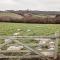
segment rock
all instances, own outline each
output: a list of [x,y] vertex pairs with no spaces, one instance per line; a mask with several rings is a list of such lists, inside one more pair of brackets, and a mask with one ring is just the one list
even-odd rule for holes
[[51,57],[54,56],[54,52],[41,52],[43,55],[48,56],[50,57],[51,55]]
[[27,32],[30,32],[32,30],[28,29]]
[[42,50],[40,47],[38,50]]
[[51,39],[41,38],[40,37],[39,45],[43,45],[49,42],[50,40]]
[[21,34],[18,32],[16,33],[12,34],[15,36]]
[[23,46],[11,46],[6,49],[8,50],[19,50],[23,49]]
[[21,29],[17,29],[17,31],[21,31]]
[[54,48],[50,48],[47,50],[54,50]]
[[54,42],[52,41],[50,42],[48,43],[50,44],[54,44]]
[[5,43],[11,43],[13,41],[10,39],[5,39],[5,41],[4,39]]

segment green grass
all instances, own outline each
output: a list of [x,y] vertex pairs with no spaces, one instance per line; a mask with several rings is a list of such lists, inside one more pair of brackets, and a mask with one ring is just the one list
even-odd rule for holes
[[[0,23],[0,35],[13,35],[13,33],[18,32],[17,30],[17,29],[21,29],[19,32],[20,32],[20,35],[25,36],[36,36],[45,35],[49,35],[53,34],[58,31],[60,32],[60,24],[33,24],[19,23]],[[28,32],[27,30],[29,29],[32,30]]]
[[[12,35],[16,32],[20,32],[20,34],[18,35],[25,36],[38,36],[43,35],[48,36],[46,35],[51,35],[58,31],[60,32],[60,24],[33,24],[19,23],[4,23],[0,22],[0,35],[9,35],[7,36]],[[17,29],[20,29],[20,31],[17,31]],[[32,31],[26,31],[30,29]],[[2,43],[2,40],[0,40],[0,43]],[[27,43],[29,42],[28,40]],[[60,47],[60,42],[59,45]],[[59,50],[60,52],[60,49]]]

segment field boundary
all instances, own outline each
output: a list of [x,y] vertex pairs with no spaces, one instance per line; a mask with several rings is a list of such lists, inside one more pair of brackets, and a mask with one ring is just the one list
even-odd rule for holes
[[[33,52],[39,56],[40,57],[47,57],[45,56],[39,52],[39,51],[35,49],[35,50],[27,45],[17,40],[17,39],[24,38],[24,39],[27,38],[35,38],[33,39],[38,38],[39,42],[41,38],[45,38],[49,39],[50,37],[51,40],[55,40],[55,46],[54,55],[54,59],[56,59],[58,54],[58,40],[60,39],[60,35],[56,33],[54,35],[50,36],[0,36],[0,39],[4,39],[8,38],[11,39],[18,44],[19,44],[23,46],[29,50],[31,51],[25,51],[27,50],[23,51],[18,51],[19,52],[29,52],[27,53]],[[0,56],[0,58],[19,58],[17,57],[22,58],[18,56],[17,56]],[[4,53],[13,52],[11,53],[18,52],[16,51],[9,51],[3,50],[1,51],[0,52],[0,53]],[[3,46],[10,44],[8,43],[4,43],[0,45],[0,48],[5,47]],[[37,57],[35,55],[31,56],[33,55],[29,56],[29,58],[32,57]],[[22,57],[25,58],[27,58],[27,56],[24,57],[24,54]],[[28,55],[29,55],[29,54],[28,53]],[[49,56],[48,55],[48,57],[49,57]]]

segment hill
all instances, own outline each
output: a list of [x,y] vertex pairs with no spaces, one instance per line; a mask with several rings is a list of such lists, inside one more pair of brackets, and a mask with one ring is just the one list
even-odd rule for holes
[[24,17],[22,16],[14,13],[8,12],[0,12],[0,21],[13,21],[11,22],[15,21],[20,20]]
[[43,24],[41,23],[46,24],[52,24],[50,23],[55,24],[59,24],[60,22],[60,12],[50,11],[34,11],[22,10],[16,11],[12,10],[9,10],[5,11],[0,11],[0,22],[17,22],[22,23],[20,22],[25,23],[39,23]]

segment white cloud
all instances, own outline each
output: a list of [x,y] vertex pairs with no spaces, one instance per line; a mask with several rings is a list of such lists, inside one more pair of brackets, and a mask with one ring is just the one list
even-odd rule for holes
[[17,5],[15,4],[17,3],[12,0],[0,0],[0,10],[3,10],[14,9],[14,7],[13,9],[14,5]]
[[0,9],[4,10],[7,9],[16,9],[14,10],[22,9],[26,9],[39,10],[53,10],[60,11],[60,0],[0,0]]
[[0,0],[0,4],[11,4],[16,3],[12,0]]

